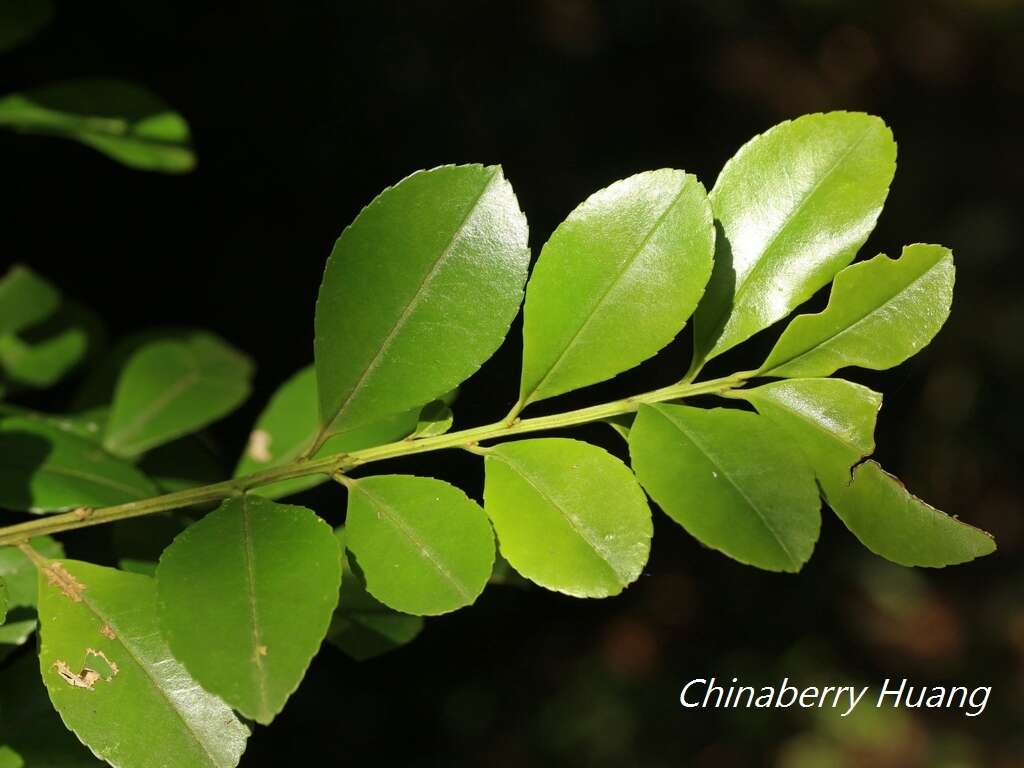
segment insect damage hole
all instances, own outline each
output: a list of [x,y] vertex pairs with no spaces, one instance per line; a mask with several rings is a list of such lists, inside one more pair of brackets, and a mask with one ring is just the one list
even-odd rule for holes
[[85,651],[85,662],[91,657],[101,659],[107,666],[109,673],[106,677],[99,671],[88,666],[84,663],[80,672],[75,673],[65,661],[57,660],[50,666],[70,687],[93,690],[97,682],[103,681],[108,683],[112,682],[119,672],[119,668],[117,664],[106,656],[104,652],[88,647]]

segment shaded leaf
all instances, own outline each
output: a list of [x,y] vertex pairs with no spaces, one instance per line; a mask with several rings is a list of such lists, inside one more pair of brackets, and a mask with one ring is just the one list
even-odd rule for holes
[[473,603],[483,590],[490,575],[494,560],[493,534],[483,510],[456,487],[437,479],[402,475],[380,475],[350,481],[346,533],[348,547],[364,576],[367,589],[376,599],[396,610],[413,615],[435,615],[449,612]]
[[746,143],[723,169],[709,196],[718,226],[714,272],[705,295],[695,315],[695,364],[719,355],[782,318],[832,280],[836,273],[851,261],[872,230],[886,198],[895,169],[896,147],[890,130],[879,118],[860,113],[835,112],[805,116],[781,123]]
[[219,456],[211,445],[211,441],[202,434],[191,434],[157,447],[147,452],[138,463],[139,468],[145,472],[163,493],[168,493],[218,482],[225,479],[226,473]]
[[[37,576],[35,567],[31,562],[16,546],[0,546],[0,576],[7,584],[9,607],[34,607],[37,602]],[[42,556],[48,558],[59,558],[64,556],[63,548],[57,541],[47,536],[32,538],[29,543]]]
[[156,584],[153,579],[76,561],[53,561],[39,570],[39,610],[41,629],[39,667],[51,700],[67,726],[100,758],[124,768],[163,768],[172,754],[177,765],[234,768],[243,752],[249,732],[221,700],[206,692],[173,657],[158,629]]
[[468,378],[499,347],[518,309],[529,262],[526,221],[499,167],[447,166],[415,173],[378,195],[340,236],[327,263],[317,302],[315,347],[321,422],[327,436],[429,403]]
[[876,418],[882,402],[881,394],[843,379],[799,379],[775,382],[751,389],[734,390],[730,395],[750,401],[760,414],[780,428],[780,437],[799,447],[815,473],[827,499],[832,498],[850,483],[852,466],[874,451],[874,431]]
[[60,429],[41,419],[18,416],[0,416],[0,506],[21,511],[42,512],[66,510],[78,507],[101,507],[143,499],[157,494],[157,489],[150,480],[132,465],[107,453],[97,444]]
[[743,563],[774,571],[798,571],[811,555],[820,529],[820,503],[813,473],[798,447],[780,439],[776,428],[763,417],[744,411],[720,409],[706,410],[673,404],[641,407],[629,436],[632,464],[642,485],[663,510],[699,541]]
[[51,0],[5,0],[0,5],[0,51],[8,51],[22,44],[31,38],[51,21],[53,14],[53,6]]
[[130,357],[119,378],[103,442],[108,451],[117,455],[131,457],[199,429],[229,413],[244,401],[249,394],[252,364],[248,358],[211,333],[195,332],[185,340],[162,340],[143,346]]
[[[306,454],[316,439],[319,429],[316,373],[312,365],[296,373],[277,390],[257,420],[245,450],[236,467],[234,476],[238,477],[291,462]],[[327,440],[314,456],[323,456],[385,444],[404,438],[416,428],[419,408],[384,418],[376,422],[341,432]],[[280,498],[315,486],[328,480],[322,474],[286,480],[253,489],[251,493],[270,498]]]
[[706,190],[694,176],[670,168],[638,174],[607,187],[588,198],[560,224],[542,250],[527,289],[524,316],[524,345],[520,401],[524,405],[607,379],[653,356],[676,336],[694,310],[711,273],[715,235]]
[[994,552],[997,544],[991,535],[938,510],[912,495],[898,479],[887,473],[873,460],[859,465],[854,472],[852,483],[840,494],[829,500],[830,505],[851,532],[872,552],[901,565],[911,566],[940,567],[963,563]]
[[9,603],[9,598],[6,583],[2,577],[0,577],[0,625],[2,625],[6,620]]
[[18,264],[11,267],[0,280],[0,338],[40,323],[56,311],[60,304],[60,293],[52,284],[23,265]]
[[890,368],[909,358],[930,342],[948,317],[952,299],[955,270],[951,251],[943,246],[916,244],[905,247],[899,259],[890,259],[884,255],[847,267],[835,279],[828,305],[821,313],[797,316],[787,327],[759,371],[761,375],[791,377],[826,376],[849,365],[879,370]]
[[411,437],[418,438],[435,436],[443,434],[450,430],[454,422],[454,415],[450,406],[442,400],[435,400],[423,407],[419,414],[416,427]]
[[364,661],[384,654],[409,643],[419,635],[424,625],[424,618],[394,611],[378,601],[368,593],[360,577],[352,568],[345,553],[344,528],[338,528],[335,532],[343,552],[343,574],[340,600],[327,635],[327,641],[356,661]]
[[501,554],[518,573],[541,586],[577,597],[602,597],[617,594],[638,578],[648,558],[652,533],[651,515],[644,494],[629,469],[605,450],[581,441],[559,438],[544,438],[503,443],[486,452],[485,509],[497,532]]
[[309,509],[246,495],[226,500],[219,508],[182,532],[160,558],[157,574],[161,630],[173,653],[205,689],[215,693],[244,715],[266,725],[272,721],[298,686],[328,629],[341,584],[341,568],[338,544],[331,529]]
[[195,157],[191,149],[187,122],[152,93],[136,85],[113,80],[90,79],[72,81],[45,86],[34,90],[10,94],[0,99],[0,125],[26,133],[57,136],[75,140],[90,147],[127,166],[142,170],[176,173],[188,172],[195,166]]

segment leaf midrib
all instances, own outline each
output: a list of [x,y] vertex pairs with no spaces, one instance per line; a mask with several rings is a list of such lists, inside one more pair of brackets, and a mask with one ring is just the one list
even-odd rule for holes
[[435,259],[384,339],[332,416],[324,420],[322,432],[328,429],[342,417],[378,367],[397,336],[419,304],[423,296],[462,237],[469,222],[490,187],[500,175],[497,168],[493,168],[482,186],[480,192],[468,207],[461,221],[446,246]]
[[729,471],[721,465],[720,460],[699,441],[660,409],[656,407],[652,409],[670,424],[702,454],[718,470],[754,513],[790,562],[791,566],[799,566],[800,562],[790,551],[788,547],[760,509],[748,495],[744,489],[736,482]]
[[243,495],[240,502],[241,508],[243,551],[247,581],[247,598],[249,617],[251,626],[250,637],[252,644],[253,673],[257,691],[260,698],[261,716],[268,719],[271,715],[267,687],[266,672],[260,651],[263,644],[260,630],[259,615],[256,593],[255,557],[248,497]]

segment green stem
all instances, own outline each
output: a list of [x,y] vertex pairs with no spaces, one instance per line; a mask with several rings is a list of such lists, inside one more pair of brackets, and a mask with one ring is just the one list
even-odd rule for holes
[[226,481],[108,507],[92,509],[78,509],[68,513],[49,516],[0,529],[0,545],[21,543],[34,536],[56,533],[220,500],[243,493],[254,488],[309,475],[337,476],[362,465],[390,458],[454,448],[475,448],[480,441],[502,439],[522,434],[564,428],[604,420],[614,416],[635,412],[640,405],[676,400],[703,394],[722,394],[744,385],[750,373],[743,372],[728,377],[696,383],[680,383],[623,399],[558,414],[510,421],[504,419],[489,425],[413,440],[406,439],[375,447],[318,458],[301,458],[297,461]]

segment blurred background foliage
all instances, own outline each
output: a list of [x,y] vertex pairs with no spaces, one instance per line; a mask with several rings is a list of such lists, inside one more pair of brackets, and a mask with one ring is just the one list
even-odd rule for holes
[[[312,309],[325,256],[341,230],[379,189],[416,169],[451,162],[501,162],[530,220],[535,252],[560,220],[591,191],[639,170],[673,165],[697,173],[710,188],[722,163],[754,133],[801,113],[846,107],[880,114],[900,141],[899,168],[886,210],[863,254],[896,253],[907,241],[940,242],[955,249],[959,276],[952,318],[932,346],[895,372],[850,376],[886,393],[878,434],[881,460],[920,496],[996,534],[999,553],[969,566],[934,572],[902,570],[868,554],[829,514],[814,558],[799,576],[768,575],[708,552],[661,518],[650,565],[640,581],[617,600],[584,602],[514,586],[492,586],[474,609],[428,622],[416,642],[392,654],[357,664],[326,645],[299,692],[273,728],[255,734],[242,765],[281,765],[300,744],[308,762],[491,766],[700,766],[1007,768],[1024,764],[1024,621],[1018,384],[1024,371],[1020,188],[1024,185],[1024,6],[1015,0],[698,2],[537,0],[512,3],[406,2],[35,2],[7,2],[0,42],[0,94],[25,93],[84,78],[135,83],[160,96],[141,112],[124,103],[122,133],[145,122],[140,141],[151,159],[154,114],[158,149],[171,149],[171,176],[141,173],[102,157],[103,143],[0,132],[6,199],[4,262],[23,261],[99,314],[113,339],[145,325],[192,325],[214,330],[258,360],[255,394],[243,409],[211,430],[203,442],[228,470],[260,408],[281,381],[312,358]],[[886,677],[995,687],[985,715],[861,708],[851,719],[817,712],[681,710],[676,697],[685,680],[710,675],[771,683],[781,679],[878,686]],[[516,397],[519,325],[502,351],[466,385],[455,407],[456,426],[502,417]],[[550,404],[559,409],[670,382],[688,364],[687,333],[646,368]],[[387,471],[419,471],[452,480],[479,497],[483,476],[474,457],[455,454],[392,462]],[[63,537],[70,555],[113,564],[117,556],[110,530],[92,529]],[[777,336],[776,329],[708,370],[749,368]],[[25,393],[20,402],[43,409],[66,410],[74,377],[54,390]],[[331,522],[341,522],[343,490],[324,487],[304,495]],[[594,426],[583,432],[621,455],[625,446],[613,432]]]

